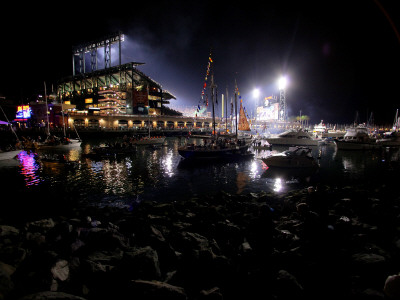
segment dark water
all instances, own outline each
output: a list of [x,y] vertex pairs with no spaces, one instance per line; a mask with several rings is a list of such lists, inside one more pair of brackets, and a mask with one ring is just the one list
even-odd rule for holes
[[[22,213],[26,215],[32,212],[68,209],[80,205],[89,205],[129,207],[140,201],[147,199],[158,201],[171,201],[188,197],[201,197],[223,191],[233,194],[246,194],[252,192],[258,193],[264,191],[278,194],[293,190],[302,189],[311,185],[326,184],[333,186],[351,186],[362,185],[372,188],[384,184],[396,184],[396,177],[400,168],[399,149],[384,149],[376,151],[337,151],[335,144],[313,147],[313,155],[318,158],[320,166],[316,172],[300,173],[296,171],[284,171],[267,168],[259,158],[269,155],[272,151],[266,150],[254,151],[255,157],[237,162],[213,163],[201,162],[194,164],[189,164],[179,156],[177,150],[180,142],[179,138],[167,138],[168,145],[158,149],[151,149],[145,146],[141,147],[132,155],[118,158],[97,160],[82,157],[82,153],[87,153],[92,146],[106,142],[99,140],[87,140],[79,147],[55,151],[22,152],[15,161],[0,163],[0,178],[2,193],[0,216]],[[51,163],[47,164],[40,162],[37,155],[65,154],[71,162],[69,165]],[[288,148],[275,147],[273,152],[280,152]]]

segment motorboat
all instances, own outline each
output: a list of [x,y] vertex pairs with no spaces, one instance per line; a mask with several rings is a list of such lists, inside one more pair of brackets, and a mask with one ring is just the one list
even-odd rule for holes
[[301,130],[303,129],[299,129],[297,130],[288,130],[280,134],[279,134],[275,137],[266,138],[267,142],[272,145],[278,145],[299,146],[317,146],[320,140],[313,137],[313,135],[307,131]]
[[317,125],[315,125],[313,129],[313,133],[317,136],[318,136],[322,137],[326,132],[327,134],[327,128],[325,124],[324,125],[323,120],[321,120],[321,122]]
[[289,149],[277,154],[273,154],[267,157],[260,159],[269,167],[294,168],[311,168],[318,167],[318,163],[316,159],[312,155],[311,148],[302,146],[295,147],[289,147]]
[[183,158],[188,159],[209,159],[224,158],[239,157],[246,154],[250,144],[249,144],[244,141],[238,140],[239,141],[224,139],[220,139],[216,140],[211,140],[211,142],[205,145],[201,145],[189,144],[178,148],[178,152]]
[[81,145],[82,141],[79,139],[75,139],[63,138],[61,139],[57,137],[53,136],[51,136],[43,142],[40,142],[36,143],[36,148],[39,149],[60,149],[78,147]]
[[324,139],[327,138],[341,138],[345,135],[346,131],[342,130],[339,130],[334,127],[333,129],[326,127],[326,126],[323,122],[323,120],[321,120],[321,122],[317,125],[314,126],[313,130],[313,134],[317,139],[320,138]]
[[165,141],[166,137],[153,137],[147,136],[145,137],[131,141],[132,144],[137,145],[162,145]]
[[9,151],[0,151],[0,161],[14,159],[22,150],[11,150]]
[[384,147],[400,147],[400,132],[398,131],[389,131],[391,132],[386,132],[384,133],[382,138],[376,140],[376,143]]
[[363,125],[359,125],[355,127],[351,127],[346,129],[346,133],[342,139],[336,139],[335,142],[337,146],[337,149],[350,150],[362,150],[377,149],[382,146],[376,142],[376,139],[370,136],[369,131],[367,127]]
[[137,152],[137,146],[131,143],[121,143],[117,142],[115,143],[105,145],[101,145],[93,147],[92,148],[90,152],[84,155],[84,156],[89,157],[100,157],[114,155],[129,155]]
[[399,147],[400,145],[400,134],[399,130],[400,126],[400,118],[398,118],[398,110],[396,110],[396,113],[392,130],[384,133],[382,138],[378,139],[377,138],[377,143],[384,147]]

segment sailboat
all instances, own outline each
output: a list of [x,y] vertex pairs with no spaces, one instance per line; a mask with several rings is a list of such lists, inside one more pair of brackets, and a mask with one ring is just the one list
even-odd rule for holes
[[[200,145],[191,144],[187,144],[178,148],[178,152],[184,159],[216,159],[220,160],[229,159],[234,159],[248,157],[247,150],[249,146],[245,141],[238,139],[237,135],[234,137],[229,136],[217,137],[215,126],[215,111],[214,106],[216,102],[216,85],[214,82],[214,76],[211,68],[210,67],[211,79],[211,94],[213,126],[213,134],[210,140],[208,141],[204,138],[204,144]],[[213,61],[210,54],[209,62],[210,60],[212,66]],[[234,97],[237,97],[236,92]]]
[[385,147],[400,147],[400,134],[399,130],[400,126],[400,119],[398,116],[398,110],[397,108],[392,130],[384,133],[382,138],[376,140],[377,144],[378,144]]
[[19,153],[23,151],[24,150],[20,149],[19,150],[21,143],[17,135],[7,117],[3,109],[0,104],[0,108],[4,115],[7,121],[8,122],[0,121],[2,125],[9,125],[11,130],[15,136],[17,141],[16,149],[14,149],[0,150],[0,161],[3,161],[12,159],[16,157]]
[[148,136],[140,138],[135,139],[130,142],[134,145],[144,145],[153,146],[162,145],[165,141],[166,137],[151,137],[150,123],[150,119],[149,117],[148,124]]
[[76,139],[71,139],[66,136],[64,117],[64,109],[62,105],[62,107],[61,113],[62,111],[64,137],[62,138],[56,137],[58,136],[51,135],[50,131],[49,122],[49,115],[47,109],[48,109],[47,96],[46,87],[46,83],[44,82],[45,99],[46,105],[47,127],[47,136],[45,141],[44,142],[40,142],[35,144],[36,148],[41,149],[60,149],[72,147],[78,147],[80,146],[82,142],[77,131],[75,125],[74,128],[78,138]]
[[250,132],[251,131],[250,126],[250,125],[246,116],[242,103],[242,99],[241,98],[240,103],[239,117],[238,130],[238,138],[243,139],[247,142],[251,142],[252,138],[252,136]]

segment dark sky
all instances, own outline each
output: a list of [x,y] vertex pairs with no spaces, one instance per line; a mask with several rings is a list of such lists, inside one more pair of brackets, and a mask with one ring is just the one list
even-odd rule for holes
[[396,110],[400,105],[400,37],[400,11],[395,9],[395,0],[361,0],[291,1],[282,0],[278,1],[241,1],[236,4],[230,1],[131,1],[127,4],[117,3],[99,4],[76,2],[67,3],[62,7],[39,7],[35,3],[9,9],[10,18],[0,20],[2,41],[1,54],[2,64],[0,94],[19,99],[23,101],[33,92],[43,90],[43,81],[51,89],[51,83],[58,78],[72,74],[71,46],[99,38],[116,31],[122,31],[125,35],[125,41],[122,46],[122,63],[134,61],[146,63],[140,69],[176,96],[175,105],[197,105],[200,99],[210,48],[213,48],[214,70],[219,95],[227,91],[232,96],[235,78],[248,112],[254,107],[253,88],[259,88],[263,97],[278,93],[277,80],[282,74],[286,75],[289,81],[286,94],[289,115],[298,115],[300,110],[311,118],[312,122],[317,123],[321,120],[332,123],[352,123],[357,111],[361,121],[366,121],[372,111],[376,122],[392,123]]

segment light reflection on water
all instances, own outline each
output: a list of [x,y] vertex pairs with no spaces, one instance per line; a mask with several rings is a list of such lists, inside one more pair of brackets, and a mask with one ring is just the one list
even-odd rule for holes
[[[81,153],[87,153],[96,142],[91,141],[83,144],[81,148],[65,151],[66,156],[73,164],[66,166],[46,166],[37,159],[46,152],[33,153],[24,151],[19,154],[18,174],[23,177],[23,185],[28,188],[32,186],[42,186],[45,182],[52,186],[63,186],[66,190],[76,192],[82,200],[91,203],[102,203],[106,205],[126,205],[139,199],[149,199],[159,201],[169,201],[179,198],[200,196],[217,193],[223,191],[234,194],[265,191],[275,193],[282,193],[295,189],[304,188],[319,182],[330,184],[351,184],[355,182],[376,180],[377,174],[381,174],[389,168],[398,171],[399,150],[365,151],[337,151],[334,145],[313,148],[313,156],[319,157],[320,169],[314,173],[306,173],[298,171],[267,168],[260,158],[276,152],[282,152],[288,148],[275,146],[272,150],[256,150],[254,158],[238,162],[220,163],[199,162],[188,166],[179,155],[177,149],[180,142],[179,138],[168,138],[168,145],[159,149],[152,149],[139,146],[136,152],[128,156],[96,160],[82,157]],[[17,177],[9,176],[0,166],[0,176],[5,185],[19,189]]]
[[41,177],[39,176],[39,172],[40,164],[37,162],[35,153],[31,152],[23,151],[19,153],[17,157],[20,163],[19,168],[20,166],[20,172],[24,177],[26,185],[26,186],[37,185],[42,181]]

